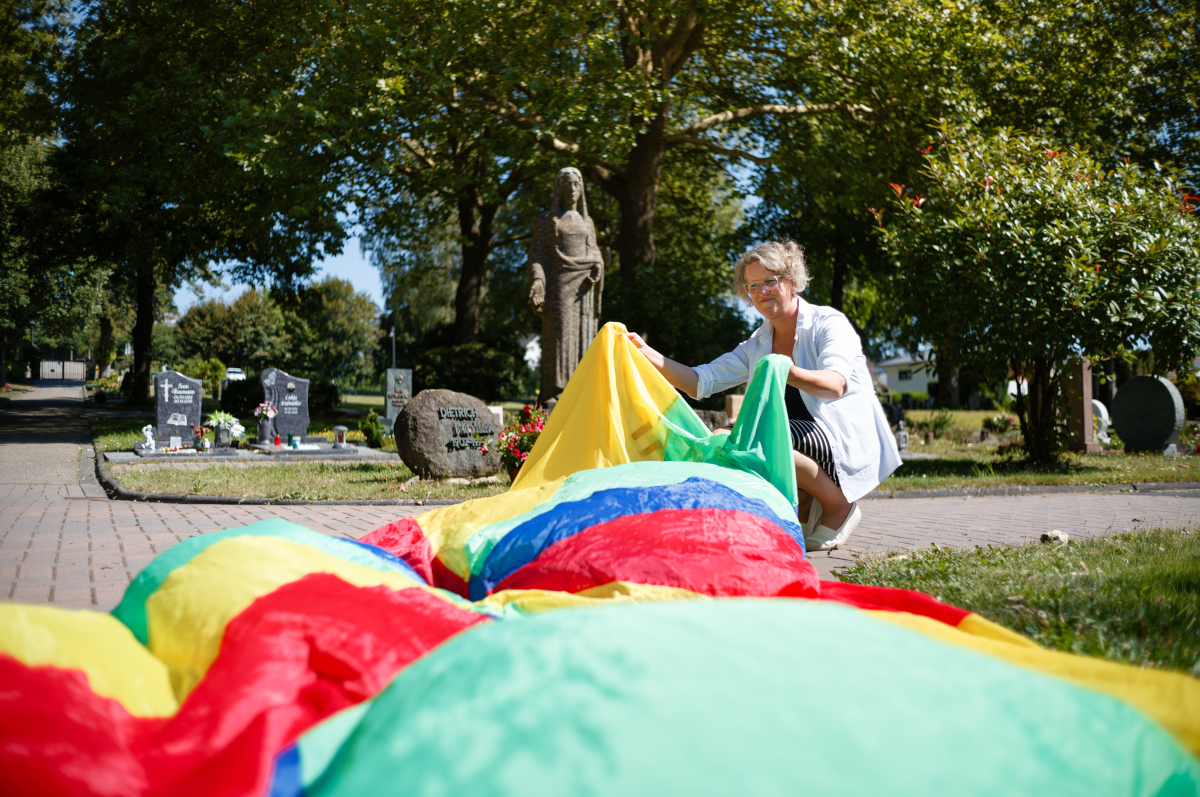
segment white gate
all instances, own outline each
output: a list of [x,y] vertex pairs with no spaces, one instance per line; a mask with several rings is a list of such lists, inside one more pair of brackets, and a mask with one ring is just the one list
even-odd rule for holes
[[82,381],[86,380],[86,362],[82,361],[56,360],[42,360],[39,379],[67,380]]

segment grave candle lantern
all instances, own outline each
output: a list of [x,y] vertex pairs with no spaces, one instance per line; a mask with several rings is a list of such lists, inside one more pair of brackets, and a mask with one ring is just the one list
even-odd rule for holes
[[338,425],[333,428],[334,436],[334,441],[332,447],[336,449],[346,448],[346,437],[348,430],[345,426]]

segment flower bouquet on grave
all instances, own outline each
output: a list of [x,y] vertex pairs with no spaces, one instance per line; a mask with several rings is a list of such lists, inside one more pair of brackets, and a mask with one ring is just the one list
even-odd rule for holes
[[272,401],[266,400],[259,404],[254,410],[254,414],[258,420],[258,431],[257,440],[259,444],[268,444],[274,436],[273,419],[278,414],[278,410]]
[[[498,444],[500,448],[502,466],[507,469],[510,479],[514,480],[544,428],[546,416],[540,409],[527,405],[522,409],[517,423],[504,428],[500,434]],[[481,448],[481,454],[486,456],[490,450],[486,441]]]
[[208,427],[189,423],[189,426],[192,430],[195,448],[200,449],[204,447],[204,436],[212,430]]

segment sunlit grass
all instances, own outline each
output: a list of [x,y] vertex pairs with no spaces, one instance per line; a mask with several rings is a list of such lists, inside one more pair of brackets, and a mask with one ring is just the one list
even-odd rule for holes
[[1179,529],[1156,529],[1110,537],[1056,544],[966,550],[936,549],[864,560],[840,578],[847,582],[918,590],[1007,626],[1044,646],[1149,667],[1167,667],[1200,676],[1200,534]]

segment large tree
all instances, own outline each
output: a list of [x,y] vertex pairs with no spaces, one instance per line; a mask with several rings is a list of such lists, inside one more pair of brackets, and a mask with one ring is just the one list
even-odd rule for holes
[[[337,217],[343,200],[330,166],[340,155],[309,143],[293,149],[286,169],[273,162],[262,163],[244,145],[245,108],[273,102],[281,92],[297,90],[293,74],[304,72],[308,59],[327,37],[320,10],[307,2],[188,2],[97,0],[87,5],[63,84],[66,99],[64,160],[76,180],[76,192],[94,214],[87,249],[114,266],[137,306],[133,392],[136,400],[148,396],[156,291],[191,278],[211,276],[212,262],[223,263],[236,280],[289,284],[311,274],[313,259],[338,250],[345,234]],[[256,130],[258,138],[286,137],[296,119],[284,116]]]

